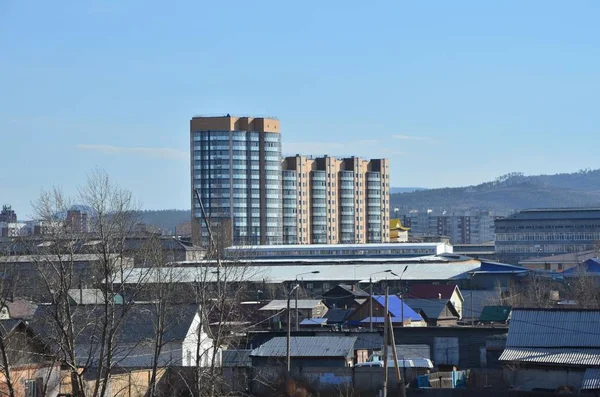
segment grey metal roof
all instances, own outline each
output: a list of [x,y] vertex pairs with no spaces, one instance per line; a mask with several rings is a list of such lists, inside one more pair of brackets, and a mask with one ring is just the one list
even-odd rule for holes
[[222,361],[222,367],[250,367],[251,365],[250,352],[252,351],[249,349],[227,349],[222,351],[221,355]]
[[[371,279],[377,281],[396,278],[384,272],[389,269],[399,274],[408,266],[402,277],[403,281],[418,280],[430,280],[469,279],[469,273],[480,268],[481,262],[477,260],[451,262],[447,261],[386,263],[382,261],[374,261],[366,263],[345,264],[333,261],[314,261],[305,264],[285,265],[241,266],[222,266],[220,275],[230,280],[241,280],[253,282],[278,283],[294,280],[295,275],[309,270],[319,272],[303,276],[303,282],[320,281],[336,281],[368,282],[370,276],[375,273],[381,273]],[[217,277],[216,272],[217,268],[202,266],[198,262],[198,266],[182,267],[138,268],[127,269],[124,279],[124,283],[156,283],[166,279],[176,282],[193,282],[197,280],[204,280],[208,282],[215,282]]]
[[583,381],[580,390],[596,390],[600,389],[600,368],[587,368],[585,372]]
[[99,289],[69,289],[68,292],[69,297],[77,304],[99,304],[104,303],[104,297],[103,292]]
[[[414,299],[405,299],[404,301],[409,307],[418,312],[422,311],[428,319],[438,319],[445,318],[445,308],[449,305],[449,300],[440,299],[436,300],[432,299]],[[450,302],[450,306],[451,306],[457,320],[459,316],[454,307]]]
[[538,347],[558,348],[563,347],[587,347],[600,349],[600,310],[554,309],[513,309],[507,340],[507,347],[521,347],[525,348]]
[[[265,311],[276,311],[280,310],[287,309],[287,300],[273,300],[258,310]],[[320,300],[298,299],[298,309],[312,309],[323,302]],[[296,303],[293,298],[290,302],[290,308],[294,309],[296,308],[295,303]]]
[[[290,338],[290,351],[292,357],[352,357],[354,353],[354,348],[357,338],[345,336],[295,336]],[[251,357],[285,357],[287,353],[286,337],[275,337],[254,350],[250,354]]]
[[600,365],[600,348],[549,348],[545,347],[537,348],[512,348],[507,347],[499,358],[500,361],[536,363],[587,366],[596,366]]

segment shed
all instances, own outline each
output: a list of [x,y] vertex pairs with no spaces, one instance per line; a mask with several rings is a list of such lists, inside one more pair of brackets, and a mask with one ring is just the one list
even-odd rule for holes
[[510,365],[509,369],[517,365],[519,369],[508,372],[510,382],[514,385],[526,382],[528,389],[539,388],[556,388],[567,385],[577,391],[583,386],[586,369],[600,367],[600,340],[598,332],[600,325],[600,310],[594,309],[513,309],[505,349],[499,360]]
[[[340,336],[294,336],[290,338],[290,345],[291,367],[352,367],[354,362],[354,346],[358,337]],[[277,366],[286,361],[287,349],[286,337],[275,337],[253,350],[250,354],[253,367],[266,366]]]
[[511,312],[511,306],[485,306],[482,311],[479,320],[482,323],[498,323],[505,324],[509,321]]

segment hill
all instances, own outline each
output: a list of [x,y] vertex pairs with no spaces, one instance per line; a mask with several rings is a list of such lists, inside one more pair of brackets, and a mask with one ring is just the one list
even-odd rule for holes
[[171,209],[169,210],[147,210],[139,212],[140,221],[148,225],[154,226],[163,231],[174,231],[175,227],[180,224],[189,221],[191,218],[191,214],[190,210],[179,210]]
[[390,200],[392,208],[409,209],[423,209],[428,208],[436,210],[441,209],[452,211],[457,211],[477,208],[498,210],[531,208],[540,207],[567,207],[600,206],[600,169],[598,170],[583,170],[573,173],[566,173],[551,175],[542,175],[526,176],[522,173],[513,173],[502,176],[493,181],[465,187],[431,189],[405,193],[392,194]]

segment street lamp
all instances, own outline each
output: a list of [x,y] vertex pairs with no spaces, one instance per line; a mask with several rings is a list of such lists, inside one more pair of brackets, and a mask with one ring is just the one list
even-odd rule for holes
[[369,310],[370,318],[369,316],[370,324],[370,331],[373,331],[373,287],[372,276],[377,274],[386,273],[392,273],[392,269],[390,269],[370,274],[369,280],[370,284],[370,306]]
[[287,294],[287,328],[286,347],[287,355],[286,353],[287,359],[287,373],[289,373],[291,369],[291,351],[290,347],[291,333],[291,316],[290,305],[291,295],[294,291],[298,289],[299,285],[297,283]]
[[[403,298],[402,287],[400,283],[400,291],[401,307],[401,318],[402,326],[404,326],[404,305]],[[390,273],[399,278],[399,280],[401,283],[402,278],[408,267],[408,265],[407,264],[400,275],[398,275],[392,272],[393,273]]]
[[[298,304],[298,300],[299,288],[296,288],[295,301],[295,331],[299,331],[299,326],[298,319],[299,315]],[[318,274],[321,272],[317,270],[317,271],[306,272],[298,274],[295,277],[296,286],[298,286],[298,276],[300,276],[308,274]]]

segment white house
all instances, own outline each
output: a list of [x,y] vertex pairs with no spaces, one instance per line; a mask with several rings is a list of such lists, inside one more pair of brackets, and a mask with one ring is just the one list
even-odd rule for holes
[[[162,347],[157,362],[159,367],[174,366],[195,366],[198,360],[200,366],[210,366],[213,355],[213,341],[201,324],[199,306],[192,304],[168,306],[164,314],[162,332],[157,332],[159,321],[158,303],[137,303],[130,306],[120,304],[116,310],[126,310],[123,321],[118,330],[114,349],[113,360],[122,368],[151,368],[154,360],[155,344],[158,334],[162,334]],[[78,305],[73,316],[77,330],[76,353],[80,362],[99,360],[100,344],[93,342],[99,339],[101,323],[93,320],[102,317],[102,305]],[[53,340],[52,332],[57,327],[45,316],[49,307],[41,306],[33,321],[34,326],[43,333],[44,338]],[[220,350],[217,349],[216,365],[220,365]]]

